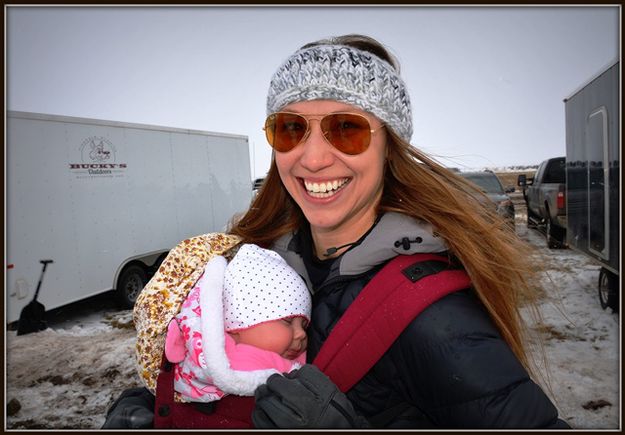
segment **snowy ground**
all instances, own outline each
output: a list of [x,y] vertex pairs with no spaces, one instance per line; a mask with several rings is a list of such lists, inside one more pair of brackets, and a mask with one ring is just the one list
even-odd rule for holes
[[[546,291],[540,306],[542,321],[532,326],[542,337],[547,370],[547,380],[541,382],[559,408],[561,417],[575,429],[621,429],[620,372],[620,315],[601,309],[597,293],[597,284],[600,267],[590,261],[584,256],[569,250],[548,250],[543,235],[524,226],[517,230],[519,234],[541,248],[535,253],[545,259],[542,283]],[[542,353],[537,353],[536,358],[540,361]]]
[[[129,311],[117,311],[100,298],[73,309],[77,314],[69,317],[61,312],[46,331],[19,336],[13,331],[7,331],[6,344],[5,390],[6,409],[5,429],[98,429],[103,423],[106,410],[123,389],[138,385],[134,361],[134,332]],[[543,321],[533,327],[542,334],[549,375],[551,394],[559,409],[562,418],[577,429],[621,429],[619,322],[619,315],[600,309],[596,289],[599,267],[582,255],[569,250],[547,250],[543,237],[536,231],[526,229],[524,214],[517,214],[517,233],[537,247],[535,255],[543,260],[545,293],[541,303]]]

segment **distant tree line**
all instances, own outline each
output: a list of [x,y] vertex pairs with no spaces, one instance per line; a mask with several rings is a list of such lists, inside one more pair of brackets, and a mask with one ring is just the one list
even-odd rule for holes
[[456,167],[447,167],[452,171],[457,172],[461,172],[482,171],[489,170],[495,172],[512,172],[535,171],[539,167],[538,163],[533,165],[519,165],[500,167],[492,167],[470,168],[466,168],[460,169]]
[[507,167],[508,169],[517,171],[530,170],[535,170],[537,169],[539,165],[537,164],[533,165],[523,165],[511,166]]

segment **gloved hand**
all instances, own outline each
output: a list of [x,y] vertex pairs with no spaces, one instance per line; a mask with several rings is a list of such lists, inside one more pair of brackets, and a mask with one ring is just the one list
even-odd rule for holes
[[275,374],[269,377],[266,384],[259,386],[255,392],[255,408],[252,415],[252,420],[256,428],[289,428],[293,429],[316,428],[362,428],[369,427],[368,422],[362,417],[357,415],[346,395],[341,392],[331,380],[314,365],[306,364],[301,368],[284,375]]
[[120,397],[112,404],[107,413],[105,422],[101,429],[119,429],[123,428],[136,429],[144,429],[153,428],[153,424],[155,400],[154,396],[145,388],[133,388],[124,391]]

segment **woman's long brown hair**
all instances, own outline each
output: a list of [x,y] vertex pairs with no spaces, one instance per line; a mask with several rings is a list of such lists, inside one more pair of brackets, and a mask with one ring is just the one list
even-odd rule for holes
[[[458,259],[471,278],[473,287],[505,340],[525,367],[533,373],[525,346],[525,330],[520,308],[522,302],[532,304],[535,284],[532,269],[527,262],[529,249],[491,207],[485,206],[484,195],[465,179],[438,163],[398,137],[392,130],[388,129],[388,157],[385,168],[383,196],[378,206],[378,213],[390,211],[397,212],[431,223],[440,237],[444,239],[452,255]],[[283,186],[273,160],[267,177],[248,211],[239,219],[231,223],[230,232],[239,236],[246,242],[268,247],[279,237],[295,230],[306,223],[302,212]],[[370,51],[388,61],[398,69],[395,59],[376,41],[361,35],[346,35],[328,41]]]

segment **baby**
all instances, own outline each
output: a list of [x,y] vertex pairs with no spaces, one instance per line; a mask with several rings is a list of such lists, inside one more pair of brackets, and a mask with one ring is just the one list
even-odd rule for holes
[[229,264],[223,257],[214,257],[207,265],[203,274],[184,302],[180,312],[169,324],[164,351],[168,360],[176,364],[174,388],[185,401],[210,402],[221,399],[226,393],[253,397],[256,386],[264,383],[271,374],[288,372],[304,365],[307,339],[305,330],[310,320],[311,302],[310,294],[302,278],[276,253],[251,244],[243,244]]

